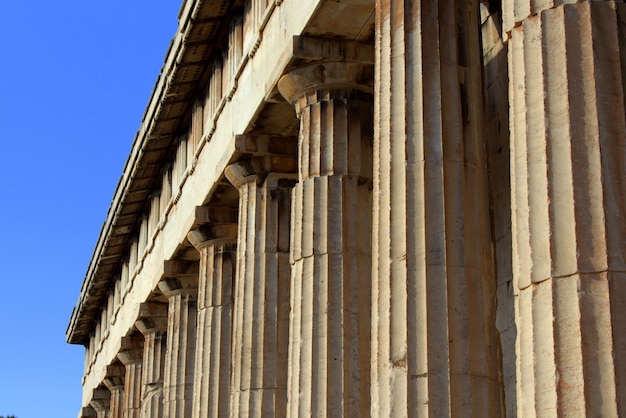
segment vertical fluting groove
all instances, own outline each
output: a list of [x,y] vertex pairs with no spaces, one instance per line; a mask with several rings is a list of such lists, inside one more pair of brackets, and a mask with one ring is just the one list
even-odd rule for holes
[[367,209],[371,206],[371,160],[371,142],[371,105],[356,99],[344,98],[344,93],[320,91],[307,96],[308,103],[301,112],[299,183],[293,189],[291,247],[292,278],[289,357],[290,377],[289,416],[318,417],[369,416],[370,332],[363,326],[370,323],[370,315],[371,211]]
[[[496,312],[495,325],[499,335],[502,370],[501,398],[504,402],[503,416],[515,416],[517,408],[516,395],[516,368],[515,345],[517,338],[512,280],[513,281],[511,205],[515,189],[514,174],[511,170],[510,151],[514,139],[511,133],[512,120],[510,116],[509,83],[512,79],[511,70],[507,65],[508,53],[512,45],[507,36],[502,36],[502,7],[489,7],[493,4],[482,3],[479,8],[481,24],[480,34],[469,30],[468,42],[475,42],[474,37],[479,35],[483,53],[481,58],[484,71],[485,104],[484,125],[486,129],[487,168],[489,208],[484,214],[492,219],[485,219],[483,223],[493,222],[493,238],[496,274],[497,279],[496,298],[489,298],[489,293],[485,291],[485,314],[490,300],[496,304]],[[489,320],[485,319],[484,325],[489,333]],[[477,152],[478,161],[481,154]]]
[[[606,240],[608,264],[610,270],[607,278],[609,285],[610,312],[606,313],[611,316],[612,347],[604,343],[601,352],[608,356],[608,351],[612,349],[612,353],[616,392],[616,401],[618,405],[618,415],[626,417],[626,333],[621,332],[621,318],[624,318],[626,302],[623,296],[626,273],[626,253],[623,249],[624,236],[626,236],[626,223],[624,219],[626,211],[626,196],[623,192],[626,188],[626,164],[618,151],[626,149],[625,121],[621,118],[625,106],[626,90],[622,69],[626,67],[626,27],[619,23],[615,31],[613,24],[626,21],[626,4],[614,4],[618,18],[609,20],[612,25],[602,26],[602,14],[595,14],[593,27],[598,41],[593,43],[603,45],[601,30],[606,30],[616,41],[606,47],[619,49],[620,61],[611,63],[605,71],[615,74],[609,78],[603,78],[610,84],[602,92],[607,95],[617,95],[617,103],[606,112],[599,112],[600,132],[600,150],[601,178],[603,186],[603,209],[605,220]],[[612,90],[609,80],[614,80],[616,87]],[[617,134],[609,134],[611,127],[615,129]],[[605,376],[611,374],[605,371]],[[597,5],[590,6],[598,9]],[[610,14],[611,10],[605,10]]]
[[[526,71],[526,139],[528,199],[528,215],[530,267],[529,287],[522,291],[535,293],[526,302],[530,303],[531,321],[527,324],[531,338],[525,353],[520,353],[520,357],[527,354],[532,356],[532,368],[534,375],[534,385],[536,409],[537,416],[556,415],[556,393],[553,383],[555,379],[554,337],[551,325],[553,318],[551,283],[541,283],[550,276],[550,259],[549,236],[546,226],[548,222],[547,179],[545,111],[543,77],[538,77],[534,71]],[[542,41],[540,16],[534,16],[522,23],[524,34],[524,59],[530,68],[544,69],[541,48]],[[540,303],[532,303],[535,298]]]
[[185,290],[179,290],[174,294],[169,296],[168,331],[167,349],[164,378],[164,405],[166,417],[188,417],[192,416],[195,360],[197,315],[197,302],[195,294],[191,295]]
[[268,416],[283,417],[287,415],[287,390],[288,386],[286,368],[282,363],[288,350],[289,321],[285,320],[289,317],[290,274],[288,258],[290,210],[290,190],[293,183],[288,180],[290,175],[270,174],[265,180],[255,176],[246,177],[240,187],[240,215],[238,253],[239,272],[236,281],[234,303],[236,333],[233,340],[234,346],[238,347],[234,352],[232,363],[233,369],[231,416],[263,417]]
[[624,378],[618,362],[624,350],[615,331],[617,314],[623,315],[624,297],[612,280],[612,274],[624,271],[624,264],[613,260],[624,260],[623,237],[626,232],[625,207],[622,199],[626,169],[623,152],[626,147],[626,122],[624,116],[624,87],[621,60],[624,33],[619,26],[619,5],[612,1],[570,4],[539,2],[533,5],[534,16],[523,15],[520,3],[505,2],[505,15],[515,15],[517,26],[511,30],[509,65],[513,74],[510,91],[513,102],[511,109],[512,125],[511,172],[515,173],[512,206],[514,272],[516,320],[519,331],[517,347],[518,416],[564,415],[619,416],[626,411],[620,392]]
[[[246,287],[250,285],[246,281],[238,280],[235,275],[233,290],[232,335],[232,357],[230,361],[232,367],[230,379],[230,415],[239,417],[240,413],[241,403],[236,398],[237,392],[236,387],[239,388],[244,377],[242,373],[247,370],[242,363],[236,364],[238,362],[242,362],[246,356],[243,352],[244,345],[240,343],[236,345],[235,341],[242,342],[244,333],[243,327],[247,325],[245,314],[250,314],[249,309],[235,309],[234,303],[235,295],[246,293]],[[247,244],[250,240],[249,235],[253,230],[251,232],[248,222],[249,213],[247,208],[244,204],[248,198],[248,194],[240,193],[240,207],[244,207],[247,209],[239,211],[238,228],[238,242]],[[242,245],[237,245],[236,274],[241,277],[245,277],[250,261],[243,256],[247,250]]]
[[374,204],[374,251],[373,311],[377,316],[377,326],[373,335],[372,416],[429,416],[500,415],[501,393],[499,386],[498,337],[495,328],[495,269],[492,251],[483,126],[483,106],[479,42],[465,41],[471,31],[479,32],[478,3],[462,4],[453,0],[433,2],[391,2],[379,0],[376,5],[376,65],[378,77],[375,95]]
[[219,418],[228,416],[230,407],[231,351],[232,303],[232,290],[235,271],[235,244],[225,239],[217,239],[208,243],[200,249],[200,262],[197,328],[196,349],[195,357],[196,371],[194,378],[194,389],[192,414],[194,418],[206,417]]
[[[466,68],[460,70],[460,98],[459,114],[463,143],[460,159],[463,168],[462,191],[462,202],[463,232],[467,238],[463,244],[467,297],[468,345],[469,355],[468,368],[471,399],[475,413],[485,411],[488,416],[503,416],[503,362],[500,358],[501,340],[496,327],[497,291],[496,257],[493,242],[495,234],[495,225],[492,221],[492,193],[489,183],[489,170],[486,104],[480,33],[480,6],[478,1],[468,2],[459,2],[456,9],[460,36],[458,49],[465,52],[460,59]],[[482,308],[474,310],[475,305]]]
[[[370,348],[371,368],[370,374],[372,383],[371,390],[371,416],[378,416],[383,408],[380,396],[380,387],[386,379],[385,371],[378,368],[379,362],[376,358],[387,353],[381,352],[386,351],[379,342],[379,328],[384,319],[380,317],[380,311],[374,307],[384,305],[376,302],[384,298],[384,289],[379,281],[373,279],[372,284],[372,321],[371,344]],[[383,252],[387,246],[383,240],[385,235],[380,230],[381,221],[378,206],[374,205],[372,209],[372,255]],[[386,40],[381,35],[381,30],[385,26],[381,18],[381,10],[377,3],[375,10],[375,50],[383,49]],[[376,54],[374,66],[379,82],[375,83],[374,92],[375,96],[380,97],[381,81],[387,78],[388,72],[382,71],[382,62],[380,54]],[[375,100],[374,107],[373,122],[374,126],[379,126],[386,120],[380,114],[380,104]],[[374,146],[373,151],[373,172],[380,172],[380,150]],[[381,268],[379,257],[372,256],[372,277],[376,277]],[[373,184],[374,189],[380,190],[381,179],[374,175]],[[382,202],[388,195],[381,193],[379,198]],[[377,388],[376,383],[380,383]]]
[[[511,103],[510,109],[511,143],[511,222],[513,234],[512,243],[512,259],[514,283],[514,290],[515,320],[517,327],[516,350],[516,368],[517,416],[535,417],[533,392],[534,382],[534,374],[532,370],[534,351],[529,343],[531,341],[532,317],[528,308],[528,293],[521,293],[519,289],[528,286],[531,266],[529,248],[525,243],[529,240],[528,201],[527,172],[527,168],[522,159],[525,153],[526,145],[526,125],[525,96],[522,92],[526,90],[525,66],[521,65],[515,66],[509,65],[510,81],[509,95]],[[509,51],[509,64],[515,62],[524,62],[523,28],[517,27],[512,30]],[[508,9],[504,5],[503,12],[506,21],[507,12],[512,13],[512,8]],[[520,356],[521,351],[526,351],[526,355]]]
[[[301,322],[303,317],[302,310],[302,280],[294,280],[299,277],[303,277],[303,263],[294,263],[295,259],[299,260],[301,257],[301,233],[302,229],[301,225],[302,219],[291,215],[290,226],[291,230],[290,265],[292,265],[291,274],[291,287],[290,302],[291,310],[289,316],[289,330],[290,340],[288,351],[288,416],[293,417],[298,416],[298,407],[303,403],[300,397],[300,382],[301,370],[300,366],[301,362],[301,355],[300,347],[302,339],[302,331]],[[291,214],[302,213],[302,200],[297,198],[304,196],[301,189],[303,184],[299,183],[295,187],[292,195]],[[299,161],[300,168],[303,161]]]

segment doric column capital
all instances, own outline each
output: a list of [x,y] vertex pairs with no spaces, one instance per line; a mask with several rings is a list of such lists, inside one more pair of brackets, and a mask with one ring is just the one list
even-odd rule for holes
[[121,338],[121,346],[119,351],[117,357],[123,365],[127,367],[133,364],[137,364],[142,362],[143,356],[143,345],[144,339],[138,335],[133,336],[129,336]]
[[283,177],[289,177],[293,174],[297,173],[297,158],[294,156],[275,156],[260,156],[240,160],[227,166],[225,172],[225,176],[234,186],[238,188],[245,183],[253,181],[259,183],[266,179],[269,174],[276,173]]
[[346,62],[321,62],[294,69],[283,76],[278,83],[278,90],[284,98],[295,106],[298,115],[302,109],[312,102],[323,101],[325,96],[332,98],[357,94],[360,92],[369,95],[373,94],[374,72],[374,66],[368,63]]
[[100,388],[94,389],[92,394],[92,398],[90,402],[90,406],[96,411],[98,417],[105,417],[108,415],[110,404],[111,392],[107,389],[101,386]]
[[166,332],[167,328],[168,314],[168,306],[167,304],[152,302],[140,304],[138,318],[135,324],[137,328],[144,336],[156,332]]
[[160,291],[167,297],[173,296],[179,294],[187,294],[191,296],[196,296],[198,288],[198,266],[197,262],[191,262],[184,260],[166,260],[164,263],[164,279],[158,285]]
[[125,368],[122,364],[118,363],[111,365],[107,366],[106,375],[103,381],[104,384],[111,393],[115,391],[123,390],[124,384]]
[[187,234],[187,238],[192,245],[199,251],[200,251],[210,245],[231,243],[236,245],[237,239],[237,223],[224,222],[226,223],[214,223],[202,226],[191,231]]

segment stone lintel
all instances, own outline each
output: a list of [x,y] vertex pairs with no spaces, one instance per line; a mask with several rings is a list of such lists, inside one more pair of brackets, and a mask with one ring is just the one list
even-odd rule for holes
[[120,351],[134,350],[138,349],[142,351],[143,347],[144,338],[137,334],[122,337]]
[[125,369],[123,365],[117,364],[108,365],[106,369],[106,376],[107,378],[114,377],[123,377],[125,373]]
[[163,278],[193,278],[197,277],[198,273],[198,263],[193,261],[178,259],[172,260],[164,260],[164,269]]
[[226,167],[225,171],[225,175],[232,184],[238,188],[244,183],[251,181],[261,182],[271,173],[278,173],[290,175],[297,172],[297,158],[290,156],[264,156],[262,157],[253,157],[240,160]]
[[168,305],[166,304],[155,302],[140,303],[139,314],[139,318],[154,317],[167,317],[168,311]]
[[343,40],[323,38],[316,38],[308,36],[301,36],[295,35],[293,38],[293,57],[310,63],[318,61],[330,61],[353,62],[368,64],[374,64],[375,56],[375,50],[372,44],[349,40]]
[[187,237],[190,243],[198,250],[200,250],[211,244],[226,243],[231,243],[235,244],[237,240],[237,235],[238,227],[237,223],[217,223],[202,226],[193,230],[188,233]]
[[215,223],[234,223],[238,222],[238,212],[236,208],[225,206],[215,206],[209,205],[207,206],[197,206],[195,210],[195,224],[199,226],[200,225]]
[[263,135],[237,135],[235,143],[235,151],[242,154],[248,154],[258,156],[297,156],[298,146],[298,141],[297,137],[290,137]]

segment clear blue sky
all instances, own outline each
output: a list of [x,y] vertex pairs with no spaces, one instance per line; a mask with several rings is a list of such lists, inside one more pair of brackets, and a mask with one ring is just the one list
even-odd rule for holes
[[65,344],[65,330],[116,185],[171,39],[175,33],[180,0],[82,1],[0,0],[0,192],[0,416],[12,414],[20,418],[75,418],[81,405],[81,380],[83,365],[83,347]]

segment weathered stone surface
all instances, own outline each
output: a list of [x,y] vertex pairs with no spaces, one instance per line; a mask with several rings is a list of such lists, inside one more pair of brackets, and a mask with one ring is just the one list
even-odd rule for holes
[[435,1],[398,3],[382,0],[377,2],[376,38],[377,68],[374,162],[374,199],[372,351],[372,416],[408,416],[500,416],[502,400],[498,352],[498,338],[495,326],[495,269],[491,243],[492,233],[490,220],[485,147],[478,22],[478,2]]
[[626,313],[626,147],[624,2],[613,0],[339,0],[184,0],[179,15],[179,29],[169,49],[99,239],[67,331],[67,341],[86,347],[81,416],[123,418],[275,416],[295,417],[538,416],[626,416],[626,336],[618,322]]
[[626,124],[624,114],[624,76],[619,57],[623,53],[624,35],[617,25],[624,6],[615,2],[583,3],[543,7],[536,15],[525,17],[511,32],[509,63],[511,70],[511,138],[512,182],[515,186],[512,198],[513,228],[513,253],[516,317],[519,333],[517,341],[518,375],[517,384],[518,416],[619,416],[625,413],[622,360],[624,348],[615,332],[623,307],[622,296],[615,293],[625,265],[624,238],[626,232],[624,191]]

